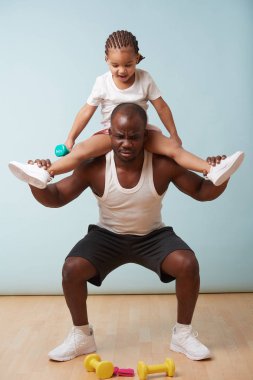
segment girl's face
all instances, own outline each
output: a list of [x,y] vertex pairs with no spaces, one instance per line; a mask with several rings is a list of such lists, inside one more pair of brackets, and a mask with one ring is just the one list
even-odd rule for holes
[[106,61],[112,74],[115,84],[121,87],[125,87],[130,86],[134,83],[135,77],[135,73],[136,65],[138,62],[138,54],[135,53],[133,47],[130,46],[119,49],[117,48],[110,48],[106,57]]

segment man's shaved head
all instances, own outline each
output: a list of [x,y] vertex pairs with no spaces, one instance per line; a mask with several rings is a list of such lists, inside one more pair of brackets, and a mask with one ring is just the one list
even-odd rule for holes
[[121,117],[121,121],[125,117],[127,122],[131,121],[133,119],[139,119],[145,130],[147,123],[147,116],[146,112],[143,108],[138,105],[134,103],[123,103],[119,105],[113,110],[113,111],[111,115],[111,123],[113,127],[113,122],[115,117],[120,115]]

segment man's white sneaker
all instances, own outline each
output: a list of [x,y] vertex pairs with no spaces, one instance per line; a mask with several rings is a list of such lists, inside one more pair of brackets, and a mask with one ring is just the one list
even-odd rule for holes
[[23,181],[35,187],[42,189],[46,187],[47,185],[52,179],[49,174],[48,171],[40,167],[35,163],[36,164],[24,164],[14,161],[13,161],[8,164],[9,168],[14,175],[22,181]]
[[238,151],[232,155],[220,161],[220,163],[213,167],[214,166],[211,167],[210,172],[206,175],[206,179],[209,179],[215,186],[219,186],[227,180],[228,180],[231,175],[238,169],[242,162],[244,158],[244,153],[240,151]]
[[67,361],[72,359],[78,356],[87,354],[96,351],[96,347],[93,330],[90,326],[90,335],[85,334],[82,329],[77,326],[73,326],[69,334],[63,343],[48,353],[49,359],[57,361]]
[[191,324],[184,328],[180,328],[180,331],[177,331],[176,325],[173,329],[172,337],[170,347],[171,351],[179,352],[185,354],[189,359],[194,360],[201,360],[206,359],[211,357],[209,349],[198,340],[197,337],[198,336],[197,332],[193,332]]

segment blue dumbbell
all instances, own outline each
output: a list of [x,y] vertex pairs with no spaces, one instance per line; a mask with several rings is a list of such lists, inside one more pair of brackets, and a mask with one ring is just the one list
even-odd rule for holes
[[63,144],[60,144],[56,146],[55,149],[55,155],[58,157],[64,156],[66,155],[70,152],[67,147]]

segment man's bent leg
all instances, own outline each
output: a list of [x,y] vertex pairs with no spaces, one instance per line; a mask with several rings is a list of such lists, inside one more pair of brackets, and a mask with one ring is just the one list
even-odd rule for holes
[[181,324],[191,324],[193,314],[198,296],[200,280],[199,275],[199,267],[197,259],[192,251],[184,250],[179,250],[173,252],[166,257],[162,264],[162,268],[163,272],[171,275],[176,278],[176,293],[178,304],[177,322]]
[[86,305],[87,295],[87,280],[93,277],[97,274],[96,268],[88,261],[80,257],[70,257],[67,258],[63,267],[62,274],[62,283],[65,299],[70,311],[74,325],[77,326],[87,325],[88,323],[87,309]]
[[200,280],[199,273],[199,267],[198,262],[193,252],[185,250],[179,250],[173,252],[166,257],[162,264],[162,271],[176,278],[176,293],[178,304],[178,310],[177,323],[173,330],[172,338],[170,348],[174,351],[184,353],[189,358],[193,360],[202,360],[210,357],[210,353],[207,347],[202,344],[196,337],[197,335],[193,333],[191,323],[199,291]]
[[87,309],[86,305],[87,295],[87,280],[95,276],[97,272],[95,267],[88,261],[80,257],[70,257],[67,258],[63,267],[62,275],[63,279],[62,282],[65,299],[71,314],[73,322],[73,326],[68,336],[64,342],[53,350],[48,354],[50,359],[58,361],[65,361],[70,360],[80,355],[88,354],[88,353],[96,351],[96,346],[92,329],[88,323]]

